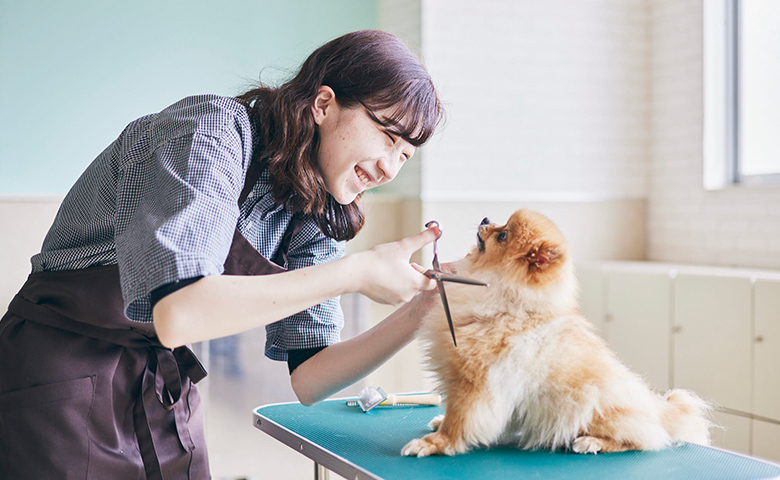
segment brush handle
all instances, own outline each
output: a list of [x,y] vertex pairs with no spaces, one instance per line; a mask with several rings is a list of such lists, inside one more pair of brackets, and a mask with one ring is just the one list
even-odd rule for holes
[[399,395],[391,394],[388,397],[381,405],[411,404],[422,405],[439,405],[441,402],[441,396],[437,394],[404,395]]

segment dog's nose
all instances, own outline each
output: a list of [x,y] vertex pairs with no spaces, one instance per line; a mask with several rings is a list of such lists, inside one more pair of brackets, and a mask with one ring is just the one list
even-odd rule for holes
[[488,217],[485,217],[481,222],[480,226],[481,225],[486,225],[490,224],[490,221]]

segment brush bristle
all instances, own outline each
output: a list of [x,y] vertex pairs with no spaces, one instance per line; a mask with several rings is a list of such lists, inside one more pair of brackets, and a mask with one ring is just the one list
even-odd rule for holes
[[358,399],[358,403],[364,411],[367,411],[379,404],[386,399],[387,396],[381,388],[376,387],[365,387],[359,392]]

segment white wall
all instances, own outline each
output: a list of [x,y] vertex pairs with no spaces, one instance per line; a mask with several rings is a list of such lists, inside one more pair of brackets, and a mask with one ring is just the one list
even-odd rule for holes
[[486,3],[461,0],[422,0],[422,53],[444,99],[448,115],[447,127],[425,148],[421,184],[424,218],[449,219],[443,226],[448,236],[442,242],[442,254],[450,258],[462,255],[472,244],[478,222],[486,215],[500,224],[518,207],[531,207],[550,215],[568,237],[578,259],[644,259],[644,200],[647,190],[649,53],[648,10],[645,0],[571,1],[494,0]]
[[780,269],[780,187],[735,187],[714,191],[705,191],[703,187],[703,63],[704,57],[702,0],[665,1],[655,0],[650,2],[651,74],[651,145],[650,149],[647,230],[648,259],[655,261]]

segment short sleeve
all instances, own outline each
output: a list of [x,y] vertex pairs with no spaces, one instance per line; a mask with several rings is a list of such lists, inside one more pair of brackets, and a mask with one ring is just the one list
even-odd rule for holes
[[248,163],[245,140],[240,130],[231,125],[215,133],[194,132],[168,139],[154,148],[152,155],[137,162],[129,162],[118,175],[117,224],[124,226],[116,235],[117,258],[127,317],[139,321],[151,321],[150,292],[161,285],[192,277],[222,274],[239,213],[237,203]]
[[[340,303],[340,297],[336,297],[292,316],[266,326],[266,344],[265,353],[268,358],[281,361],[287,361],[287,351],[324,347],[340,341],[340,334],[344,324],[344,318]],[[334,240],[322,234],[313,219],[308,218],[302,230],[292,241],[288,255],[288,265],[290,269],[302,268],[335,260],[343,257],[345,252],[345,243]]]

